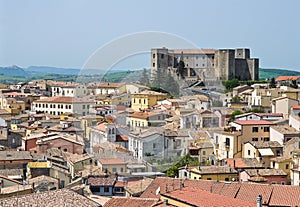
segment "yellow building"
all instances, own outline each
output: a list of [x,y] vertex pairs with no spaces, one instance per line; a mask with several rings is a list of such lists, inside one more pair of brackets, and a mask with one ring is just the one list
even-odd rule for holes
[[145,109],[149,109],[153,106],[157,104],[157,101],[163,100],[167,98],[169,96],[166,94],[153,91],[143,91],[143,92],[132,94],[132,99],[131,104],[132,104],[131,108],[135,111],[140,111]]
[[193,179],[200,180],[198,179],[207,180],[228,181],[230,181],[238,180],[238,172],[234,169],[231,168],[227,166],[200,166],[196,168],[195,168],[190,171],[190,178]]
[[290,170],[292,159],[293,158],[281,157],[275,157],[277,158],[272,158],[271,160],[270,167],[274,169],[280,169],[284,171],[287,175],[289,180],[291,179],[290,174]]

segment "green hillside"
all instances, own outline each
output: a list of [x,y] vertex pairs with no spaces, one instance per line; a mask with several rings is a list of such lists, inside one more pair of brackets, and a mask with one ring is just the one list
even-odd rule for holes
[[300,72],[296,71],[281,69],[272,69],[260,68],[259,71],[259,79],[264,80],[269,78],[273,78],[273,77],[275,78],[279,76],[300,76]]

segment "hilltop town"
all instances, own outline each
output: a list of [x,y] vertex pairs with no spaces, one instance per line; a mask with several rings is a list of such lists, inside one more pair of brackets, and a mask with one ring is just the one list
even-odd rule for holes
[[[158,206],[300,206],[300,76],[281,76],[262,82],[258,80],[259,58],[250,58],[250,49],[178,49],[156,48],[151,50],[151,69],[150,76],[144,75],[139,82],[92,82],[84,83],[47,80],[34,80],[11,85],[0,84],[0,206],[119,206]],[[237,84],[229,87],[223,86],[226,81],[232,81]],[[243,84],[237,80],[249,80],[251,84]]]

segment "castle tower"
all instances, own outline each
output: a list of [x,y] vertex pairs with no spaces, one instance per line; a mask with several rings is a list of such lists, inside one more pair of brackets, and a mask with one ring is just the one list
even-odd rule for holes
[[157,48],[151,49],[151,68],[150,81],[151,85],[157,77],[158,71],[159,70],[166,70],[168,66],[168,49],[164,47],[162,48]]
[[220,78],[222,80],[229,80],[235,78],[235,50],[231,49],[220,49],[215,51],[215,66],[216,76]]

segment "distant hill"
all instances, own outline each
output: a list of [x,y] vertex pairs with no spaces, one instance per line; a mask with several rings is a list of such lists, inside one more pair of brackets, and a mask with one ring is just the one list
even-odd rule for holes
[[[13,65],[15,66],[4,67],[0,67],[0,83],[6,83],[15,82],[19,80],[24,81],[34,79],[46,79],[78,81],[82,80],[82,81],[86,82],[91,81],[98,81],[102,80],[107,81],[117,82],[121,81],[134,82],[139,80],[142,74],[142,70],[124,70],[116,69],[105,71],[107,70],[100,70],[86,69],[84,70],[72,68],[63,68],[44,66],[31,66],[27,68],[23,68]],[[299,75],[300,77],[300,72],[296,71],[289,70],[283,69],[275,69],[259,68],[259,79],[263,80],[274,77],[275,78],[279,76],[290,76]],[[78,75],[82,75],[83,79],[79,78]]]
[[283,69],[272,69],[260,68],[259,71],[259,79],[266,80],[264,79],[269,79],[274,77],[275,78],[279,76],[300,76],[300,72],[296,71],[289,70]]
[[53,67],[45,66],[31,66],[27,68],[24,68],[25,71],[33,75],[51,74],[71,75],[79,75],[77,74],[81,71],[79,69],[75,69],[69,68],[71,69]]
[[24,69],[19,67],[15,65],[12,66],[6,67],[0,67],[0,75],[4,76],[15,77],[28,77],[31,75],[24,70]]

